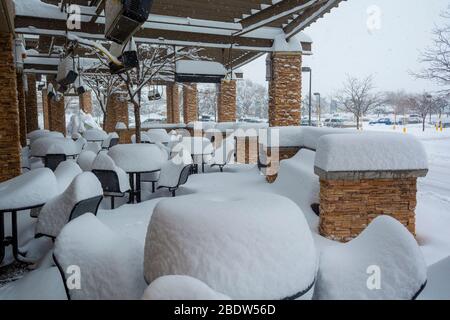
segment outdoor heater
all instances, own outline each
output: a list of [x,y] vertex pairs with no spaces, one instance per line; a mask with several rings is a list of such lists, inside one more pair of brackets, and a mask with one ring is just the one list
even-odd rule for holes
[[111,74],[119,74],[138,67],[139,63],[137,53],[137,48],[134,40],[132,38],[125,46],[112,42],[110,49],[111,54],[117,57],[122,64],[123,65],[118,65],[112,62],[109,63],[110,70]]
[[69,55],[65,59],[61,60],[58,66],[58,70],[56,80],[58,84],[62,87],[62,89],[66,88],[67,90],[67,87],[74,83],[78,76],[78,74],[76,71],[75,65],[73,57]]
[[105,2],[105,37],[109,40],[113,41],[119,44],[125,44],[146,21],[148,19],[153,0],[109,0]]
[[222,79],[224,79],[227,73],[226,68],[221,64],[217,62],[209,61],[201,61],[181,60],[176,63],[175,82],[184,83],[220,83]]

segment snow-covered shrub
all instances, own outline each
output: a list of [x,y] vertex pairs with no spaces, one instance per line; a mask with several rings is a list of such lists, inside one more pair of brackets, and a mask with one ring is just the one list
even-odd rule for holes
[[155,208],[148,230],[145,249],[144,272],[147,282],[151,283],[159,277],[169,275],[186,275],[201,281],[216,291],[224,294],[233,299],[283,299],[310,298],[317,270],[317,256],[311,232],[301,210],[289,199],[273,194],[247,192],[243,194],[230,193],[218,194],[199,194],[161,201]]
[[69,220],[71,212],[76,204],[84,200],[103,195],[102,187],[96,176],[90,172],[85,172],[78,175],[67,188],[63,193],[49,201],[45,204],[40,213],[36,226],[36,235],[45,235],[51,237],[57,237],[60,231]]
[[340,244],[324,247],[320,257],[320,264],[314,297],[316,299],[412,299],[419,291],[426,281],[427,277],[426,265],[421,251],[415,239],[407,229],[399,222],[393,218],[386,216],[380,216],[375,219],[358,237],[346,244]]
[[102,223],[93,214],[86,214],[65,225],[55,242],[54,254],[55,260],[63,272],[63,277],[66,278],[71,275],[69,266],[78,266],[81,274],[80,281],[80,289],[69,290],[70,298],[74,300],[93,300],[138,299],[142,297],[146,285],[143,276],[143,265],[142,248],[134,239],[121,236]]
[[225,295],[215,291],[199,280],[186,276],[175,276],[164,276],[157,279],[151,283],[144,293],[143,300],[230,300],[230,298]]

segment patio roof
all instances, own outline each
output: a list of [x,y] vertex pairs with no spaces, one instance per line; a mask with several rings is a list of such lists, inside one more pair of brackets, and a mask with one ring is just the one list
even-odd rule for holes
[[[272,50],[274,39],[281,36],[289,39],[301,32],[333,8],[338,6],[341,0],[193,0],[154,0],[149,18],[142,29],[134,36],[137,42],[183,46],[205,47],[204,55],[225,65],[228,69],[237,68]],[[60,8],[67,4],[76,4],[81,5],[82,22],[81,29],[74,33],[85,38],[100,40],[104,39],[104,0],[41,0],[29,0],[26,6],[16,2],[15,32],[24,35],[27,49],[33,48],[48,57],[52,52],[53,45],[64,45],[67,28],[66,24],[67,14]],[[311,54],[311,40],[304,35],[298,38],[303,47],[304,54]],[[54,71],[55,67],[49,62],[41,65],[26,65],[26,69]],[[39,14],[37,14],[36,7],[40,7]]]

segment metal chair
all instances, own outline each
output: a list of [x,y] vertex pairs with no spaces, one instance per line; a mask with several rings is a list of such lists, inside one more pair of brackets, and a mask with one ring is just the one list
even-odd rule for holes
[[70,215],[69,222],[77,218],[86,213],[91,213],[95,215],[96,215],[100,204],[103,198],[103,196],[99,196],[84,200],[83,200],[77,203],[72,210]]
[[111,138],[109,142],[109,145],[107,147],[103,147],[102,150],[108,150],[118,144],[119,144],[119,138]]
[[102,186],[104,192],[104,196],[111,198],[111,209],[115,209],[115,197],[124,197],[126,193],[130,191],[129,190],[122,192],[120,188],[120,183],[118,175],[115,171],[111,170],[92,170],[92,173],[97,176]]
[[55,171],[59,164],[67,160],[67,156],[64,154],[47,154],[44,158],[44,162],[45,166],[53,171]]
[[190,164],[188,165],[187,165],[182,169],[179,177],[178,182],[176,186],[158,186],[158,189],[165,188],[166,188],[172,193],[172,197],[175,197],[176,195],[176,190],[178,190],[180,186],[184,185],[187,182],[188,178],[192,171],[194,165]]

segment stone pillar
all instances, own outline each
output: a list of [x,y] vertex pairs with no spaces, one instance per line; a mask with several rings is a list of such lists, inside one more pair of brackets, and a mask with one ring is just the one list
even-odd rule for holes
[[92,115],[93,111],[92,99],[92,95],[91,91],[86,91],[86,92],[80,95],[79,96],[79,102],[80,108],[84,113]]
[[269,84],[269,124],[271,127],[284,126],[299,126],[301,117],[301,74],[302,56],[300,52],[273,52],[271,59],[272,78]]
[[26,94],[26,117],[27,131],[28,133],[39,129],[38,118],[37,92],[36,85],[36,74],[28,74],[27,77],[28,88]]
[[44,129],[49,130],[50,126],[49,121],[49,110],[48,105],[49,105],[47,96],[48,92],[47,89],[42,89],[42,106],[44,125]]
[[65,101],[64,96],[61,96],[58,101],[54,99],[50,99],[49,110],[50,110],[49,115],[50,113],[49,121],[50,119],[49,126],[51,131],[55,131],[60,132],[65,135],[66,133],[66,129],[65,106]]
[[180,123],[179,97],[179,91],[178,84],[174,83],[174,84],[167,85],[167,123],[173,123],[177,124]]
[[20,138],[21,146],[24,147],[27,145],[27,140],[26,136],[27,132],[26,113],[25,89],[24,86],[24,75],[20,73],[16,74],[18,102],[19,112],[20,135]]
[[218,118],[218,122],[236,122],[236,80],[222,80],[221,84],[218,85],[218,101],[217,106]]
[[385,178],[375,179],[362,179],[346,176],[330,178],[321,173],[320,186],[320,216],[319,231],[324,237],[343,242],[350,241],[356,237],[369,225],[372,220],[381,215],[389,215],[399,221],[415,236],[415,217],[417,182],[417,177],[405,177],[387,178],[393,175],[386,173]]
[[187,124],[190,122],[198,121],[198,112],[197,89],[197,83],[186,83],[183,87],[183,107],[184,123]]
[[20,142],[19,121],[19,116],[16,75],[13,52],[13,34],[0,32],[0,182],[8,180],[21,174]]
[[121,122],[128,126],[129,122],[128,107],[128,102],[124,99],[122,99],[120,94],[114,92],[108,99],[106,110],[106,122],[103,129],[107,132],[116,132],[116,123]]

